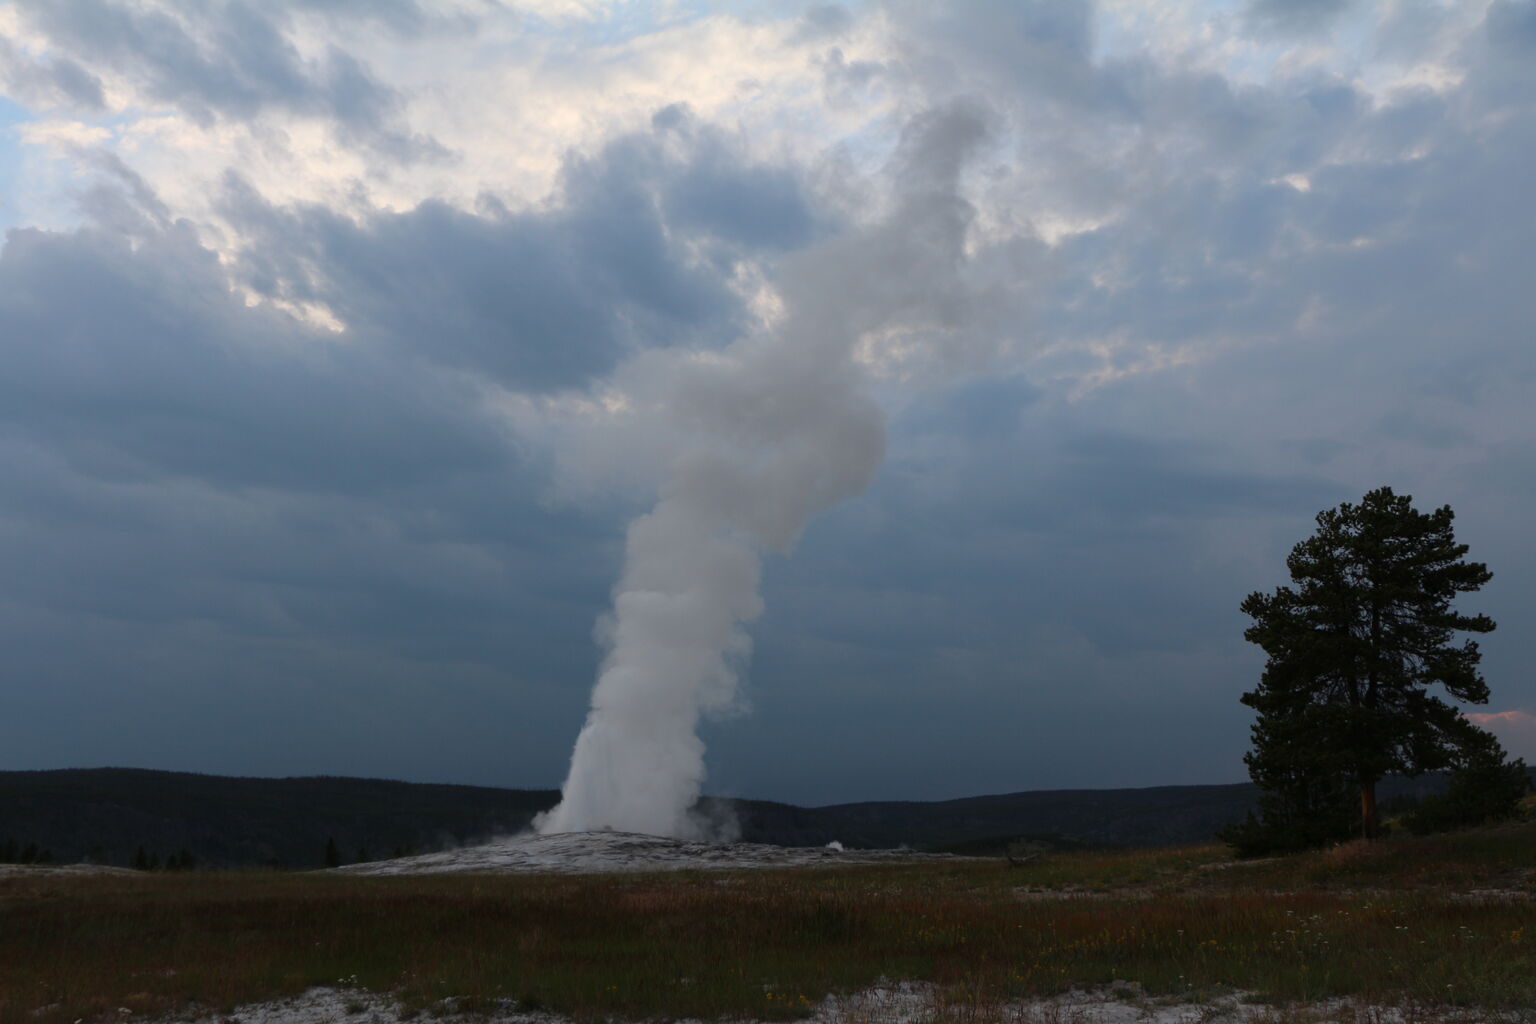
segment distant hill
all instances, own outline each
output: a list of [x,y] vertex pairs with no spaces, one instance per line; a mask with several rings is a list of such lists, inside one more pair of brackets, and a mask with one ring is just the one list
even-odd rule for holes
[[0,843],[51,851],[55,860],[131,865],[140,848],[163,861],[186,850],[198,865],[225,866],[266,865],[309,868],[323,865],[327,841],[334,841],[343,861],[391,856],[398,852],[427,852],[476,842],[526,829],[535,814],[557,802],[558,791],[518,790],[335,777],[245,778],[118,768],[0,772]]
[[[467,845],[527,829],[535,814],[556,804],[557,791],[506,789],[335,777],[243,778],[119,768],[0,772],[0,851],[49,851],[54,861],[121,864],[189,859],[198,866],[275,866],[306,869],[321,866],[332,841],[343,863]],[[734,812],[744,840],[791,846],[823,845],[836,839],[848,847],[982,850],[1015,835],[1051,839],[1063,845],[1145,846],[1207,841],[1222,824],[1241,819],[1257,797],[1251,784],[1039,791],[931,802],[868,802],[808,808],[774,802],[704,798],[700,807],[714,816]],[[1438,791],[1443,779],[1389,780],[1382,786],[1382,800]]]
[[[1221,826],[1242,819],[1256,804],[1258,790],[1252,783],[1238,784],[1032,791],[931,802],[868,802],[811,808],[749,800],[733,801],[745,840],[791,845],[823,844],[835,839],[850,847],[877,848],[905,845],[923,849],[975,848],[977,840],[995,840],[999,848],[1007,838],[1018,836],[1055,840],[1061,846],[1155,846],[1210,841]],[[1406,796],[1421,797],[1444,789],[1444,779],[1426,775],[1420,779],[1390,778],[1381,783],[1378,796],[1384,801]]]

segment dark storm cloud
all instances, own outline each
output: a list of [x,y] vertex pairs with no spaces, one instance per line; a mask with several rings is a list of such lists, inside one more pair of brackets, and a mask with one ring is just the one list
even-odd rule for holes
[[432,201],[402,214],[379,214],[360,224],[319,206],[287,211],[271,208],[235,179],[226,192],[225,212],[260,243],[242,256],[241,270],[259,294],[327,303],[349,325],[424,359],[448,365],[481,370],[518,389],[542,390],[577,385],[608,368],[622,351],[622,319],[599,282],[600,268],[579,261],[579,242],[538,215],[514,215],[495,210],[483,218]]
[[668,224],[749,250],[787,250],[806,244],[816,234],[817,224],[806,203],[798,178],[785,167],[745,164],[716,131],[697,125],[686,108],[674,105],[656,113],[652,122],[661,139],[685,146],[688,157],[681,172],[668,174],[661,147],[652,139],[639,139],[611,148],[603,157],[604,173],[598,176],[598,189],[612,193],[612,187],[604,188],[601,180],[614,178],[614,170],[633,175],[636,166],[647,168],[650,176],[662,179],[659,214]]
[[[928,626],[913,621],[893,633],[925,635],[940,624],[952,631],[949,646],[967,646],[986,633],[981,650],[1013,647],[1025,628],[1071,628],[1112,656],[1185,647],[1212,637],[1212,629],[1231,616],[1236,585],[1226,573],[1190,573],[1181,566],[1236,557],[1215,538],[1236,525],[1282,515],[1303,515],[1342,496],[1340,487],[1316,475],[1247,467],[1242,453],[1212,440],[1190,441],[1124,432],[1109,426],[1108,408],[1134,400],[1132,387],[1111,388],[1069,407],[1045,400],[1032,384],[1017,381],[962,389],[922,415],[899,421],[891,460],[868,503],[880,510],[877,522],[846,523],[850,534],[835,541],[855,548],[842,567],[877,588],[945,595],[943,612],[925,611]],[[980,428],[975,420],[977,403],[991,407]],[[879,550],[908,552],[900,559],[876,558]]]
[[401,97],[347,51],[332,45],[321,60],[306,60],[285,33],[283,8],[231,0],[209,5],[179,4],[176,17],[162,10],[104,0],[17,0],[17,10],[69,60],[121,74],[153,102],[171,104],[205,127],[220,117],[248,121],[274,110],[325,118],[340,137],[400,161],[447,156],[436,140],[409,132],[400,123]]
[[34,230],[13,231],[0,257],[0,329],[6,372],[0,383],[0,418],[11,431],[44,441],[72,459],[123,476],[184,476],[233,484],[354,491],[501,459],[492,432],[463,420],[464,396],[384,359],[369,347],[328,344],[277,314],[250,308],[229,292],[216,258],[179,227],[137,238],[136,242],[96,228],[63,235]]
[[[358,223],[315,207],[281,208],[264,203],[236,179],[228,188],[227,208],[255,240],[240,275],[257,290],[281,297],[328,302],[349,324],[345,337],[308,327],[264,305],[250,306],[230,289],[225,268],[128,168],[110,154],[81,154],[103,172],[103,182],[81,196],[95,224],[70,232],[15,230],[0,253],[0,342],[7,371],[0,383],[0,419],[8,432],[90,475],[125,480],[183,479],[218,488],[270,488],[280,493],[348,496],[443,486],[464,475],[514,472],[506,437],[476,409],[472,387],[430,368],[443,365],[497,374],[513,387],[539,389],[580,384],[604,373],[624,350],[722,336],[736,325],[739,302],[724,284],[730,261],[694,264],[682,241],[740,254],[749,245],[775,245],[808,229],[810,220],[787,172],[743,163],[712,135],[694,151],[663,154],[666,133],[619,140],[592,158],[571,161],[562,203],[540,213],[512,214],[492,203],[476,216],[432,202],[403,213],[378,213]],[[495,517],[466,492],[464,515],[484,530]],[[676,182],[700,183],[698,199]],[[711,189],[738,201],[721,204]]]
[[[1024,389],[1013,415],[1018,427],[989,443],[964,428],[947,438],[898,429],[892,452],[925,451],[923,458],[896,456],[870,493],[811,528],[795,560],[770,567],[766,619],[757,633],[753,723],[738,729],[726,724],[716,748],[726,777],[766,754],[754,738],[800,719],[859,722],[870,743],[802,727],[798,747],[806,761],[832,764],[829,798],[944,796],[1056,785],[1137,784],[1127,765],[1153,764],[1158,781],[1239,778],[1246,712],[1235,700],[1254,667],[1241,642],[1236,600],[1269,577],[1230,542],[1230,534],[1252,537],[1257,521],[1300,521],[1340,492],[1321,481],[1246,471],[1233,453],[1102,433],[1092,419],[1120,394],[1087,403],[1068,423]],[[791,783],[812,790],[818,782],[786,764]],[[960,737],[966,749],[964,770],[952,764]],[[901,750],[901,770],[879,752]],[[1169,751],[1200,750],[1189,764]]]
[[279,209],[268,204],[236,177],[227,182],[224,205],[227,216],[254,240],[239,265],[244,280],[260,294],[325,303],[348,323],[423,359],[487,373],[514,389],[539,391],[580,385],[606,372],[626,353],[657,345],[721,343],[741,326],[740,300],[728,286],[734,260],[747,253],[767,256],[808,239],[815,226],[796,179],[784,168],[746,163],[716,133],[692,126],[686,112],[668,108],[652,132],[615,139],[592,157],[571,157],[562,173],[562,203],[547,210],[512,212],[489,200],[476,215],[431,201],[403,214],[376,213],[360,223],[319,206]]
[[[312,770],[346,771],[363,749],[393,734],[397,761],[433,775],[433,714],[420,706],[425,693],[454,693],[516,734],[518,710],[559,708],[566,693],[553,684],[591,671],[590,623],[612,574],[611,523],[541,503],[544,472],[521,457],[463,386],[362,337],[337,340],[231,293],[215,257],[184,228],[144,218],[131,239],[109,228],[12,232],[0,259],[0,466],[0,561],[8,567],[0,618],[10,676],[47,690],[26,715],[6,716],[6,746],[20,762],[145,761],[145,753],[119,754],[140,741],[186,751],[209,729],[227,735],[227,748],[206,750],[211,768],[271,770],[261,751],[284,751]],[[510,756],[530,778],[540,771],[536,730]]]

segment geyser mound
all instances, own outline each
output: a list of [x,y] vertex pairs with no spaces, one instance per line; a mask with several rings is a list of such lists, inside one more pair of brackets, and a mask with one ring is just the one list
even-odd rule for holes
[[723,870],[827,866],[854,863],[886,863],[924,859],[945,859],[951,855],[914,853],[906,850],[839,850],[829,847],[784,847],[752,843],[708,843],[637,833],[604,830],[548,834],[526,834],[458,850],[345,866],[334,871],[367,875],[401,875],[464,872],[519,873],[615,873],[710,869]]

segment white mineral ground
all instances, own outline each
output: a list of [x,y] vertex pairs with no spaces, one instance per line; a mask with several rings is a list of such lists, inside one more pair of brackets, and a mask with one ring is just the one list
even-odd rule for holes
[[[1197,1003],[1144,997],[1135,985],[1122,984],[1091,992],[1073,991],[1055,997],[1018,1001],[976,1008],[947,1003],[940,991],[926,984],[894,983],[845,996],[825,998],[813,1008],[807,1024],[926,1024],[933,1021],[971,1022],[975,1024],[1331,1024],[1472,1024],[1488,1020],[1463,1009],[1438,1014],[1421,1007],[1403,1009],[1370,1005],[1341,1000],[1280,1008],[1246,1002],[1237,994]],[[298,997],[242,1006],[235,1011],[157,1024],[349,1024],[399,1024],[423,1019],[415,1010],[403,1013],[388,997],[353,989],[315,988]],[[570,1024],[570,1019],[556,1014],[521,1012],[509,1000],[504,1008],[478,1009],[472,1018],[445,1016],[430,1019],[471,1020],[475,1024]],[[452,1000],[445,1000],[441,1013],[451,1016],[456,1009]],[[755,1024],[750,1018],[733,1018],[729,1024]],[[703,1024],[685,1020],[677,1024]]]
[[948,859],[947,854],[927,854],[904,850],[841,850],[828,847],[784,847],[761,844],[696,842],[628,832],[598,831],[538,835],[526,834],[444,852],[351,865],[331,870],[350,874],[379,875],[432,874],[458,872],[590,873],[791,867]]
[[32,877],[49,876],[68,877],[89,875],[114,874],[129,876],[136,876],[142,873],[130,868],[85,864],[51,865],[40,865],[0,864],[0,878],[9,877]]

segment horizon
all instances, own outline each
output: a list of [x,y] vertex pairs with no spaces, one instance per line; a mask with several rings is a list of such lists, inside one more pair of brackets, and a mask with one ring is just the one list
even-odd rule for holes
[[[27,773],[116,771],[199,776],[211,778],[265,781],[294,781],[316,779],[397,783],[409,785],[455,787],[482,789],[499,789],[517,792],[560,794],[559,786],[531,787],[339,774],[265,775],[230,775],[222,773],[150,768],[121,765],[99,765],[95,766],[75,766],[35,769],[0,769],[0,773]],[[868,803],[939,803],[1039,793],[1099,792],[1243,786],[1255,785],[1250,779],[1229,782],[1171,783],[1086,787],[1060,787],[964,794],[955,796],[920,799],[891,798],[838,801],[826,804],[801,804],[768,798],[738,795],[725,795],[707,792],[700,794],[700,800],[736,800],[759,803],[776,803],[813,809]],[[1395,773],[1391,778],[1409,778]],[[1529,770],[1536,773],[1536,766],[1530,766]],[[1431,772],[1426,775],[1444,774]]]

